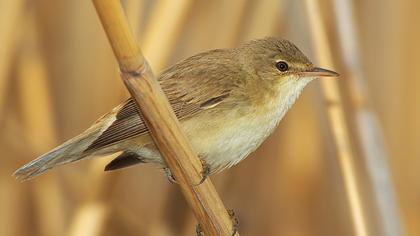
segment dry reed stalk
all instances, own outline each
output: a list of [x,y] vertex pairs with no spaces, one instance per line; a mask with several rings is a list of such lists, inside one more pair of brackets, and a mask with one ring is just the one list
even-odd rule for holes
[[[171,5],[173,2],[169,0],[169,6],[166,4],[159,4],[155,7],[152,8],[152,18],[158,19],[160,23],[153,21],[151,23],[155,24],[158,30],[148,31],[145,37],[149,42],[155,42],[154,44],[150,43],[148,47],[144,47],[145,51],[156,51],[155,54],[161,53],[162,55],[157,58],[167,58],[171,51],[169,50],[177,38],[173,32],[178,30],[172,30],[171,27],[177,27],[181,26],[178,22],[184,18],[187,11],[185,11],[184,7],[179,7],[174,10],[170,11],[172,9]],[[104,222],[107,218],[103,215],[109,210],[103,210],[99,211],[100,206],[105,207],[107,206],[101,203],[101,197],[96,193],[94,198],[90,197],[83,203],[81,207],[76,210],[74,215],[72,218],[70,226],[72,233],[79,232],[84,228],[84,221],[79,219],[81,217],[87,216],[91,214],[98,214],[102,220],[95,220],[96,228],[100,228],[100,225],[104,226]],[[139,12],[144,4],[144,0],[130,0],[125,2],[125,7],[128,11],[127,16],[130,21],[130,25],[135,29],[139,29],[141,15]],[[105,178],[101,169],[95,168],[100,163],[93,163],[92,170],[94,170],[89,172],[96,183],[95,185],[107,186],[107,192],[110,192],[113,187],[110,183],[104,183],[110,178]],[[152,231],[157,228],[161,229],[163,226],[163,221],[159,220],[156,224],[149,224],[149,227]],[[155,45],[169,49],[162,51],[157,51],[158,49]],[[120,172],[113,175],[113,179],[120,177]],[[97,207],[90,207],[91,204],[95,205]],[[99,229],[94,232],[101,233]],[[183,11],[179,13],[175,10]],[[89,209],[94,212],[89,213]],[[152,37],[148,35],[152,33]],[[103,192],[102,190],[97,192]]]
[[[110,206],[107,202],[107,198],[112,194],[109,193],[118,180],[118,176],[103,175],[103,166],[107,164],[109,160],[105,159],[100,159],[98,162],[89,166],[88,175],[84,178],[90,181],[86,186],[95,186],[95,188],[87,187],[90,189],[85,196],[82,202],[73,215],[67,230],[66,235],[71,236],[77,236],[81,235],[90,236],[98,236],[103,234],[108,216],[112,210]],[[118,154],[114,154],[111,158],[115,158]],[[86,223],[85,219],[89,219],[90,223]]]
[[23,186],[16,185],[15,180],[10,177],[9,171],[1,171],[0,176],[0,205],[1,209],[0,216],[0,235],[25,235],[27,231],[26,227],[22,227],[22,223],[25,223],[27,219],[27,209],[24,207],[28,206],[23,203],[28,200],[26,197],[27,189]]
[[87,193],[81,205],[77,209],[73,215],[67,230],[66,235],[71,236],[77,236],[81,235],[90,236],[98,236],[103,234],[107,218],[112,210],[106,201],[110,191],[118,180],[117,176],[109,176],[103,174],[103,166],[107,164],[108,160],[106,159],[100,159],[98,162],[89,166],[88,175],[84,177],[89,181],[88,186],[96,186]]
[[16,160],[11,159],[14,156],[18,156],[22,157],[27,155],[26,148],[28,146],[24,136],[24,131],[14,108],[10,106],[6,108],[7,114],[3,119],[2,134],[0,144],[1,153],[4,158],[0,167],[0,235],[28,235],[30,231],[24,226],[31,221],[31,216],[28,212],[29,201],[31,196],[28,194],[29,190],[27,185],[17,184],[15,179],[11,175],[13,171],[17,166]]
[[124,3],[124,9],[126,13],[127,19],[129,23],[134,35],[136,39],[139,37],[141,31],[140,27],[143,19],[144,8],[146,4],[145,0],[126,0]]
[[56,133],[54,125],[54,115],[52,101],[54,100],[51,96],[45,61],[43,56],[40,51],[39,46],[37,27],[34,23],[34,17],[32,13],[25,23],[26,29],[21,38],[19,47],[20,51],[18,67],[18,83],[21,99],[21,107],[25,132],[32,146],[31,149],[37,153],[41,153],[57,144],[56,141]]
[[[9,73],[14,54],[15,53],[16,39],[21,30],[21,15],[24,9],[25,0],[18,0],[14,1],[0,1],[0,40],[1,44],[0,51],[0,120],[3,121],[5,114],[5,101],[8,94],[7,92],[9,81]],[[22,204],[18,204],[19,197],[23,191],[9,180],[11,180],[9,172],[10,171],[4,163],[0,167],[0,172],[7,175],[0,178],[0,203],[1,210],[0,217],[0,235],[17,235],[23,231],[18,223],[22,216],[19,207]]]
[[76,215],[75,220],[71,225],[66,235],[71,236],[78,236],[83,235],[87,236],[102,235],[101,231],[103,228],[103,224],[107,215],[108,209],[103,202],[95,202],[84,205],[78,210]]
[[[213,47],[232,47],[237,46],[238,38],[240,31],[242,25],[243,27],[243,21],[246,12],[246,8],[250,3],[246,1],[236,0],[232,0],[230,1],[224,1],[223,4],[217,4],[219,9],[218,10],[222,14],[218,21],[215,21],[215,24],[220,24],[220,22],[223,22],[223,27],[218,27],[217,37],[210,36]],[[214,20],[213,18],[209,20]]]
[[[175,1],[166,0],[157,2],[153,6],[148,20],[143,33],[142,46],[145,55],[153,68],[157,71],[159,71],[166,66],[167,61],[171,54],[174,46],[182,32],[183,24],[194,2],[190,0]],[[151,235],[167,235],[170,230],[170,226],[165,221],[165,216],[169,211],[165,206],[167,201],[171,201],[172,194],[169,188],[165,188],[164,197],[158,199],[156,211],[158,215],[155,220],[149,223],[148,232]],[[138,23],[131,23],[132,26]]]
[[163,0],[161,1],[157,1],[153,7],[150,18],[143,34],[144,36],[141,41],[144,54],[154,71],[161,71],[166,64],[171,51],[182,31],[182,25],[188,14],[194,1],[190,0],[173,1],[171,0]]
[[[53,100],[50,94],[46,69],[45,61],[39,49],[38,33],[34,22],[34,15],[30,13],[30,16],[23,25],[26,29],[21,37],[19,61],[17,70],[18,88],[20,92],[21,102],[20,106],[23,119],[23,125],[27,139],[29,142],[29,153],[39,154],[56,145],[56,136],[54,124],[54,114],[51,102]],[[35,181],[32,191],[34,192],[35,198],[36,219],[42,235],[53,236],[63,234],[64,218],[62,213],[63,205],[63,197],[60,190],[60,186],[57,178],[52,177]]]
[[[104,158],[105,159],[100,159],[96,162],[90,165],[86,176],[83,178],[89,181],[85,186],[95,186],[95,188],[91,189],[85,196],[83,201],[74,212],[71,218],[70,222],[66,231],[66,235],[71,236],[77,236],[81,235],[88,236],[98,236],[103,234],[109,214],[112,210],[110,204],[107,203],[107,198],[111,195],[110,192],[113,188],[118,180],[120,175],[108,176],[110,175],[104,175],[103,167],[110,161]],[[113,156],[115,159],[116,155]]]
[[230,235],[233,231],[232,226],[232,222],[223,204],[213,186],[209,180],[198,186],[194,186],[201,180],[201,164],[198,158],[193,153],[190,145],[187,141],[173,112],[158,83],[155,79],[136,42],[126,22],[123,11],[119,2],[115,0],[92,0],[109,39],[116,57],[120,65],[123,80],[132,96],[135,100],[145,119],[151,134],[154,140],[172,173],[177,180],[187,201],[192,208],[197,218],[201,224],[206,235]]
[[385,10],[382,18],[376,20],[387,24],[382,30],[388,34],[384,35],[375,35],[375,40],[380,39],[381,43],[375,55],[384,53],[386,59],[371,61],[379,66],[376,70],[385,72],[373,84],[379,87],[384,95],[380,101],[388,118],[382,119],[387,122],[386,127],[390,149],[393,153],[393,168],[396,174],[397,189],[403,216],[406,235],[420,235],[420,186],[419,170],[420,162],[420,147],[419,143],[420,137],[420,95],[419,91],[420,85],[419,57],[420,53],[420,31],[418,25],[420,18],[418,11],[420,7],[420,2],[416,0],[409,1],[391,1],[386,3],[381,1],[372,4],[378,8],[384,6]]
[[12,55],[14,51],[15,47],[16,37],[19,30],[21,16],[24,6],[24,0],[16,0],[12,1],[0,1],[0,38],[1,42],[0,53],[0,119],[3,114],[3,108],[6,96],[9,78],[8,79],[9,69],[12,59]]
[[388,157],[384,145],[381,132],[375,115],[368,106],[367,101],[368,96],[359,54],[360,50],[358,43],[358,37],[356,32],[353,5],[349,0],[334,0],[335,16],[337,20],[337,31],[339,35],[340,44],[343,55],[343,60],[348,74],[346,80],[353,96],[350,101],[353,108],[358,128],[358,140],[361,144],[365,159],[368,175],[370,182],[373,187],[373,193],[381,224],[381,230],[383,235],[396,236],[403,234],[398,211],[398,206],[396,202],[394,190],[387,161]]
[[[331,79],[324,79],[321,81],[322,91],[327,103],[327,112],[330,128],[333,135],[337,153],[344,182],[347,196],[351,213],[351,217],[354,225],[355,234],[359,236],[367,236],[369,232],[366,219],[363,210],[363,201],[357,179],[357,171],[355,166],[354,157],[350,141],[350,133],[346,122],[337,80]],[[320,1],[310,0],[306,0],[306,5],[313,41],[312,39],[318,61],[322,65],[332,67],[334,64],[325,26],[322,20],[322,14],[319,8]]]
[[[9,87],[10,71],[16,50],[18,36],[22,29],[21,27],[23,11],[25,10],[24,6],[25,0],[17,0],[15,1],[0,1],[0,86],[0,119],[2,124],[7,125],[4,121],[5,116],[6,96],[12,94],[7,92]],[[21,199],[25,194],[21,187],[16,185],[13,178],[10,177],[11,170],[5,161],[0,166],[0,206],[1,210],[0,215],[0,235],[19,235],[26,231],[21,227],[20,222],[24,218],[21,201],[22,203],[23,199]],[[5,133],[5,129],[2,129],[3,136]],[[6,154],[3,148],[2,155]],[[11,133],[9,137],[15,134]]]
[[281,7],[284,3],[285,5],[285,0],[276,1],[274,5],[272,0],[261,0],[263,1],[254,2],[255,6],[250,14],[251,15],[246,18],[250,18],[249,23],[250,24],[246,26],[246,30],[242,38],[246,40],[250,40],[263,37],[272,35],[272,34],[276,28],[280,28],[283,24],[279,20],[283,14],[282,11],[285,8]]
[[[156,42],[147,45],[152,48],[144,47],[145,51],[157,51],[156,46],[167,49],[160,52],[161,61],[156,63],[160,68],[164,64],[170,53],[171,42],[176,41],[175,36],[180,30],[180,24],[176,22],[182,21],[188,11],[184,8],[191,5],[187,4],[183,7],[174,7],[169,4],[169,6],[158,4],[153,10],[151,14],[153,19],[161,21],[160,23],[152,23],[163,29],[161,33],[156,33],[156,30],[149,30],[146,34],[146,38],[151,42]],[[99,206],[106,206],[103,204],[99,204],[101,198],[98,194],[94,194],[96,197],[87,200],[79,209],[75,211],[71,225],[71,232],[74,233],[81,232],[85,225],[79,223],[83,222],[78,218],[91,214],[98,214],[98,219],[106,220],[104,214],[109,211],[102,210],[98,211]],[[129,9],[129,14],[128,18],[131,20],[130,25],[136,29],[139,29],[139,21],[141,10],[139,1],[126,1],[126,8]],[[101,170],[94,167],[92,167],[94,171],[91,173],[96,182],[102,186],[107,186],[107,190],[112,188],[110,183],[106,184],[106,179]],[[161,220],[155,224],[148,224],[152,231],[158,227],[160,231],[164,225]],[[90,230],[89,233],[100,233],[100,230]],[[118,173],[112,176],[114,179],[120,176]],[[95,225],[105,225],[97,221]],[[96,205],[98,207],[88,207],[92,204]],[[88,211],[90,209],[95,211],[90,214]],[[161,19],[170,19],[166,21],[162,21]],[[171,35],[162,35],[163,33],[169,34]],[[98,165],[102,163],[94,163]]]
[[[144,26],[142,21],[144,20],[144,9],[147,4],[146,5],[146,0],[125,0],[123,6],[127,16],[128,21],[135,37],[137,39],[139,39],[139,35],[140,36]],[[128,91],[122,86],[118,90],[118,94],[120,95],[116,96],[122,101],[126,99],[129,95]]]

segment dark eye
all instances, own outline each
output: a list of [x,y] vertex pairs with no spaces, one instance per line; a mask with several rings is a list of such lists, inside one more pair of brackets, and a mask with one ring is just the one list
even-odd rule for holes
[[287,63],[283,61],[280,61],[276,63],[276,66],[278,70],[284,72],[288,70],[289,68],[288,64]]

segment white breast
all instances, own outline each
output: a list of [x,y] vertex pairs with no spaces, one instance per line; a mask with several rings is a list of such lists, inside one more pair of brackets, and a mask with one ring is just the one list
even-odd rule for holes
[[[215,140],[209,145],[204,145],[199,142],[193,142],[193,146],[197,148],[197,152],[202,152],[206,153],[203,157],[207,163],[211,166],[214,172],[219,171],[237,164],[257,148],[273,131],[288,110],[293,104],[300,94],[303,89],[313,78],[296,80],[292,79],[282,85],[282,89],[279,91],[278,96],[271,104],[264,104],[268,108],[266,113],[257,116],[253,114],[244,115],[243,117],[234,119],[235,120],[225,125],[225,128],[218,131],[218,139],[209,138],[204,140]],[[227,122],[230,117],[226,117]]]
[[[237,164],[258,147],[273,131],[288,110],[293,104],[303,89],[313,78],[305,79],[291,79],[283,83],[278,93],[277,99],[273,99],[270,103],[264,104],[266,112],[257,114],[251,112],[238,116],[237,111],[233,109],[224,114],[215,114],[214,116],[221,115],[221,117],[216,117],[212,120],[208,120],[208,115],[204,119],[198,115],[191,119],[182,121],[182,126],[188,137],[195,151],[210,167],[212,174]],[[143,147],[138,150],[134,150],[149,161],[164,164],[157,150],[150,150]],[[219,119],[223,119],[227,122],[221,123]]]

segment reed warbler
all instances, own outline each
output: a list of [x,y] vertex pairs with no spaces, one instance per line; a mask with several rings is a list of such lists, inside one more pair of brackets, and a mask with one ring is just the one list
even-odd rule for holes
[[[212,50],[198,54],[181,61],[167,69],[157,78],[161,86],[172,106],[194,150],[205,164],[204,177],[236,165],[258,147],[272,132],[307,84],[316,78],[339,76],[336,72],[316,67],[311,62],[295,45],[288,41],[269,37],[248,42],[236,48]],[[106,166],[104,170],[113,170],[141,163],[155,163],[165,169],[169,177],[172,177],[149,134],[148,129],[138,112],[135,102],[129,99],[98,120],[87,130],[17,170],[14,174],[19,180],[26,180],[37,176],[54,167],[84,159],[91,156],[100,156],[119,152],[123,152]]]

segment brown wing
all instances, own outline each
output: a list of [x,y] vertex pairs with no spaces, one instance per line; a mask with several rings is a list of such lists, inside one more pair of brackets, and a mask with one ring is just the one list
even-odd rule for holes
[[[138,114],[135,102],[130,98],[122,107],[116,116],[116,120],[111,124],[109,128],[104,131],[85,151],[90,151],[99,149],[119,142],[127,139],[147,133],[148,131],[142,117]],[[229,95],[226,90],[226,93],[199,103],[188,102],[179,100],[170,102],[178,119],[181,120],[197,113],[202,110],[214,107],[223,101]]]
[[116,115],[116,120],[85,150],[85,152],[99,149],[124,140],[147,132],[147,128],[141,117],[137,113],[137,109],[136,105],[132,99],[129,99],[121,108]]
[[[220,72],[225,75],[233,75],[228,71],[223,70],[231,70],[231,68],[226,67],[223,60],[217,60],[217,63],[224,63],[215,67],[215,63],[208,65],[208,59],[205,58],[206,54],[200,54],[184,61],[167,70],[159,79],[159,81],[178,119],[181,120],[189,117],[205,109],[210,109],[227,100],[232,89],[235,85],[234,79],[230,79],[225,77],[221,80]],[[130,98],[116,114],[116,120],[89,146],[85,152],[100,149],[139,135],[147,134],[148,130],[141,116],[139,116],[135,102]],[[202,68],[196,66],[194,70],[190,70],[192,62],[199,62]],[[213,70],[217,70],[215,74]]]

